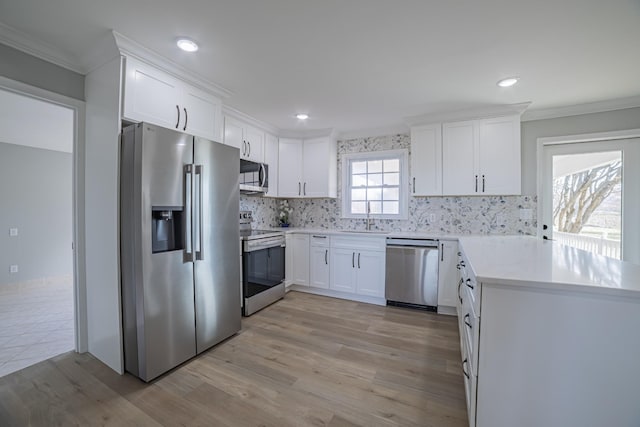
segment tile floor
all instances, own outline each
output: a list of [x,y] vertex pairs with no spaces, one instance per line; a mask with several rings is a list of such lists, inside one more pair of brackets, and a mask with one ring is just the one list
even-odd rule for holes
[[50,278],[6,285],[0,285],[0,377],[60,354],[74,349],[73,284],[70,276]]

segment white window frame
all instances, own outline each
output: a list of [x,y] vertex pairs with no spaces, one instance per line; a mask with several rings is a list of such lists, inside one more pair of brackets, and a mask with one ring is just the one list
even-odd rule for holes
[[384,219],[407,220],[408,216],[409,183],[408,158],[408,150],[403,149],[393,150],[353,153],[343,154],[341,163],[342,169],[342,218],[365,219],[368,215],[351,213],[351,163],[355,161],[360,161],[383,160],[397,157],[400,161],[399,192],[399,214],[370,214],[369,217],[376,219]]

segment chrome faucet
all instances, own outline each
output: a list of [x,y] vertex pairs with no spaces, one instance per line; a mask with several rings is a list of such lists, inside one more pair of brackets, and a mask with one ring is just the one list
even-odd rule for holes
[[371,226],[373,223],[373,219],[370,218],[371,209],[370,207],[370,203],[371,202],[367,201],[366,218],[366,230],[369,231],[371,230]]

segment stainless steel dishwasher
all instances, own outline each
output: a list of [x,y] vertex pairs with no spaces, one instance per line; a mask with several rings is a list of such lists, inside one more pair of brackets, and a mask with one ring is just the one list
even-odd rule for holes
[[424,309],[431,311],[437,311],[438,285],[438,240],[400,238],[386,238],[386,267],[385,296],[388,305],[403,306]]

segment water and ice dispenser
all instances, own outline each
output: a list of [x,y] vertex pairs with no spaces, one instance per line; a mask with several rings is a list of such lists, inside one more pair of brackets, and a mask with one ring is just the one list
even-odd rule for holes
[[152,253],[165,252],[184,249],[183,214],[183,207],[152,207]]

